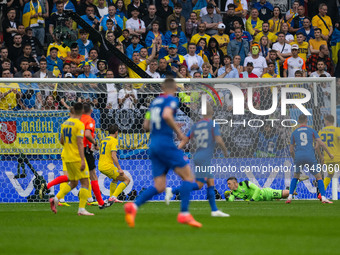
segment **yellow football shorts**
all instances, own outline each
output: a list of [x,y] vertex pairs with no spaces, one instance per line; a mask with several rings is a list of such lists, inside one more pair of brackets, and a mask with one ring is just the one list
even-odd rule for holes
[[66,162],[66,167],[68,174],[69,180],[74,181],[76,181],[82,179],[89,178],[89,169],[87,164],[85,161],[85,170],[83,171],[80,170],[81,166],[81,162]]
[[113,165],[110,169],[104,170],[99,169],[99,171],[111,179],[116,180],[116,179],[119,175],[118,168],[117,168],[114,166]]

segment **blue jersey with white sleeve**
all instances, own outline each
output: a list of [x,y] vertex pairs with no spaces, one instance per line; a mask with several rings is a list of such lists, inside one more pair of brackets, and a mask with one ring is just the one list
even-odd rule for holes
[[179,101],[176,97],[169,95],[162,95],[153,100],[150,106],[149,110],[150,114],[150,122],[151,128],[149,152],[152,163],[152,169],[153,177],[157,177],[165,174],[171,169],[178,167],[184,167],[187,163],[184,159],[184,155],[183,151],[178,149],[173,140],[174,131],[166,122],[162,116],[163,112],[166,107],[170,107],[173,111],[174,119],[179,105]]
[[193,158],[195,165],[205,166],[209,166],[211,163],[211,159],[213,158],[215,146],[215,136],[220,136],[220,132],[219,127],[216,123],[214,127],[212,119],[202,119],[193,125],[187,136],[194,139],[196,143],[196,151]]

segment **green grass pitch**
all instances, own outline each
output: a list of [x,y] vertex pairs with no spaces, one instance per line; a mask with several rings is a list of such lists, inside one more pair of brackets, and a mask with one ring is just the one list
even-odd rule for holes
[[259,254],[263,255],[322,254],[339,254],[340,200],[332,204],[322,204],[318,201],[293,201],[291,205],[286,205],[284,201],[262,202],[240,202],[228,203],[220,200],[217,204],[220,209],[230,214],[231,218],[211,218],[208,202],[191,202],[191,211],[195,218],[203,224],[203,228],[195,229],[185,225],[181,225],[176,222],[177,213],[179,209],[179,203],[174,202],[167,206],[162,202],[148,203],[139,210],[136,220],[136,227],[132,229],[128,228],[124,220],[123,205],[117,204],[104,210],[100,210],[96,207],[87,207],[88,211],[96,213],[95,217],[81,217],[76,215],[78,205],[72,202],[71,207],[58,207],[58,214],[54,215],[49,208],[49,204],[0,204],[0,254],[42,254],[47,255],[52,254],[97,255],[110,254],[114,255],[137,254],[186,254],[206,254],[250,255]]

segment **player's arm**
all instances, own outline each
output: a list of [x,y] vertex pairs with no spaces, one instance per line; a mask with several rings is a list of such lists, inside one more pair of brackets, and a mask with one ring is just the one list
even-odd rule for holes
[[233,195],[231,191],[227,190],[229,191],[225,191],[224,196],[225,194],[226,201],[227,201],[231,202],[235,200],[235,196]]
[[59,139],[60,143],[64,146],[64,140],[63,127],[61,127],[61,133]]
[[84,133],[85,136],[88,140],[90,142],[95,146],[98,151],[98,148],[99,150],[98,145],[94,138],[92,137],[91,130],[87,129],[85,131],[85,135]]
[[173,109],[170,107],[165,107],[163,111],[162,117],[166,122],[174,131],[178,136],[179,140],[184,140],[186,136],[184,135],[180,129],[180,128],[176,123],[173,116]]
[[316,138],[316,142],[320,145],[329,156],[332,160],[334,157],[329,151],[327,147],[323,142],[321,139],[322,138]]
[[321,162],[321,164],[324,164],[324,157],[322,152],[321,152],[319,143],[316,143],[315,150],[316,151],[319,158]]
[[215,140],[218,145],[219,145],[222,150],[225,157],[228,157],[228,152],[222,137],[220,136],[215,136]]
[[144,124],[143,122],[143,127],[145,131],[150,131],[150,119],[151,115],[150,111],[147,111],[145,115]]
[[85,169],[85,163],[84,150],[83,137],[81,136],[77,136],[77,144],[79,153],[81,160],[81,169],[79,170],[84,171]]
[[186,138],[182,140],[178,146],[178,149],[183,149],[188,142],[189,142],[191,135],[192,130],[189,130],[189,131],[186,136]]
[[119,162],[118,161],[117,155],[117,151],[112,150],[114,151],[111,152],[111,156],[114,164],[118,169],[118,171],[121,175],[122,174],[124,173],[120,166]]

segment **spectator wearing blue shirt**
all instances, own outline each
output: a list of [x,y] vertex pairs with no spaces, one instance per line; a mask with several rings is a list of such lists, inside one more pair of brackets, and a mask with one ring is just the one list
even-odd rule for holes
[[233,68],[231,65],[232,58],[228,55],[225,55],[224,58],[224,63],[225,65],[223,67],[219,68],[217,75],[218,77],[216,78],[239,78],[239,74],[236,68]]
[[302,32],[305,37],[307,42],[309,42],[310,39],[315,39],[314,30],[313,26],[311,26],[311,21],[309,17],[305,17],[303,21],[303,27],[298,30],[297,33],[298,33]]
[[89,61],[84,61],[81,65],[83,70],[83,74],[81,74],[77,77],[80,78],[97,78],[97,76],[91,73],[90,74],[91,68],[92,63]]
[[132,58],[132,56],[134,52],[140,52],[141,48],[143,48],[143,47],[140,43],[139,45],[140,39],[138,35],[132,35],[131,43],[126,49],[126,54],[131,60]]
[[102,30],[106,31],[107,30],[106,21],[109,19],[113,21],[114,25],[113,27],[115,31],[117,24],[123,31],[124,27],[123,21],[116,13],[116,7],[112,5],[108,7],[108,14],[103,17],[101,21],[100,25],[102,29]]
[[173,34],[177,34],[180,40],[179,39],[179,44],[184,47],[188,46],[187,45],[187,39],[183,31],[178,31],[178,26],[175,20],[171,20],[173,21],[170,21],[170,30],[165,33],[165,39],[164,43],[165,45],[169,45],[172,44],[171,41],[171,37]]
[[267,22],[272,16],[273,9],[273,5],[265,0],[260,0],[260,2],[255,3],[253,6],[253,8],[256,8],[259,12],[259,17],[262,21]]
[[[252,43],[253,39],[251,35],[248,31],[244,31],[243,24],[242,24],[237,20],[236,19],[233,23],[234,30],[237,30],[235,29],[240,28],[242,32],[242,39],[248,41],[249,45]],[[230,35],[230,41],[234,40],[235,38],[235,32],[231,34]]]
[[47,70],[52,71],[55,77],[59,77],[60,73],[62,76],[63,70],[63,62],[58,56],[58,50],[56,47],[52,47],[50,50],[50,55],[46,57],[47,65]]
[[299,29],[303,27],[303,22],[305,18],[305,10],[304,6],[300,5],[297,10],[298,15],[294,17],[290,24],[289,32],[295,35],[295,34]]
[[80,29],[79,31],[80,37],[81,38],[76,41],[79,47],[79,54],[85,57],[85,59],[89,57],[89,53],[90,51],[94,46],[92,41],[88,39],[87,40],[88,34],[88,32],[83,29]]
[[[99,28],[100,22],[100,18],[95,15],[94,12],[94,7],[92,6],[87,6],[86,9],[86,15],[82,15],[81,18],[87,23],[94,28],[98,30]],[[81,28],[80,25],[79,28]]]

